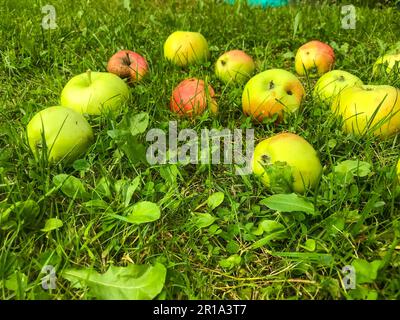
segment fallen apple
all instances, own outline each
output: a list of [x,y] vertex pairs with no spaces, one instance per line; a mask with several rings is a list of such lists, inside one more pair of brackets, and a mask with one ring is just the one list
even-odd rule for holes
[[400,131],[400,90],[391,86],[385,85],[363,85],[344,89],[332,102],[331,108],[334,113],[342,117],[343,121],[343,130],[347,133],[354,133],[360,135],[370,131],[377,136],[387,137]]
[[333,98],[337,96],[343,89],[354,86],[363,85],[363,82],[356,76],[348,72],[340,70],[333,70],[323,75],[317,82],[314,88],[313,93],[314,98],[320,99],[324,103],[329,106],[333,99]]
[[248,80],[255,69],[255,64],[252,58],[243,51],[239,50],[233,50],[227,52],[220,56],[216,63],[215,68],[216,74],[223,82],[228,83],[232,82],[239,83],[243,83]]
[[208,107],[213,114],[217,113],[218,109],[217,103],[214,98],[215,94],[214,90],[210,85],[206,86],[205,81],[194,78],[190,78],[182,81],[178,85],[173,91],[170,101],[170,109],[174,112],[181,116],[195,116],[203,113]]
[[179,66],[185,66],[196,63],[200,63],[204,62],[208,59],[209,55],[209,50],[208,45],[206,40],[202,34],[198,32],[180,31],[176,31],[170,35],[167,39],[164,44],[164,55],[166,59],[170,61]]
[[148,64],[145,58],[139,54],[135,52],[127,50],[121,50],[112,56],[108,62],[107,69],[108,72],[115,74],[122,78],[129,78],[130,82],[134,83],[140,81],[148,71]]
[[56,162],[61,161],[69,162],[74,160],[86,152],[89,147],[92,143],[94,139],[92,129],[84,116],[68,108],[57,106],[53,106],[45,109],[35,114],[27,125],[27,134],[29,145],[36,159],[40,158],[41,152],[47,151],[47,157],[50,162]]
[[61,96],[61,105],[73,109],[78,112],[83,114],[96,115],[109,111],[115,111],[122,107],[127,101],[130,95],[128,86],[123,80],[113,73],[103,72],[91,72],[90,70],[85,73],[76,76],[70,79],[62,91]]
[[302,99],[305,94],[304,88],[299,79],[291,73],[282,69],[272,69],[260,73],[252,77],[246,84],[242,96],[242,107],[245,114],[261,121],[265,118],[270,118],[277,114],[279,119],[282,119],[285,113],[295,112],[300,106]]
[[296,134],[288,133],[281,133],[262,141],[255,148],[252,160],[252,165],[253,173],[258,176],[266,187],[273,192],[280,193],[288,193],[292,192],[303,193],[308,189],[314,188],[318,182],[322,172],[322,167],[316,151],[306,140]]
[[373,75],[376,76],[383,73],[390,74],[395,66],[397,65],[399,72],[400,70],[400,53],[396,53],[398,54],[387,54],[382,56],[378,58],[373,67]]
[[306,74],[312,76],[321,75],[329,71],[333,68],[335,60],[335,56],[333,48],[328,45],[328,44],[315,40],[307,43],[301,46],[298,50],[295,57],[295,69],[298,74],[302,76]]

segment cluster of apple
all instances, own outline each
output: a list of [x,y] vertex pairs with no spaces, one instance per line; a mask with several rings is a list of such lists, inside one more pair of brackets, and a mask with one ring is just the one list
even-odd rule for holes
[[[117,53],[108,61],[107,72],[87,72],[72,78],[66,85],[61,94],[61,106],[47,108],[36,114],[31,120],[27,127],[29,144],[35,156],[39,156],[41,149],[46,148],[48,159],[54,161],[75,159],[87,150],[93,140],[93,131],[83,115],[98,115],[109,110],[115,111],[123,107],[130,95],[129,88],[124,78],[133,83],[140,81],[148,71],[148,64],[145,58],[133,51],[123,50]],[[320,77],[313,90],[313,98],[330,107],[332,111],[343,119],[343,131],[363,134],[370,129],[375,135],[385,137],[400,131],[400,89],[385,85],[364,85],[359,78],[345,71],[333,69],[335,61],[334,50],[328,45],[319,41],[312,41],[305,44],[298,49],[295,59],[295,70],[299,76]],[[240,50],[232,50],[221,55],[215,63],[215,72],[218,78],[227,84],[245,84],[242,96],[242,106],[244,114],[261,123],[266,118],[276,118],[279,122],[288,114],[298,111],[305,95],[305,89],[297,76],[283,69],[271,69],[252,76],[255,70],[255,63],[249,55]],[[252,160],[253,170],[269,188],[282,187],[289,183],[290,189],[300,193],[315,186],[322,171],[322,167],[316,152],[310,144],[298,135],[287,133],[281,133],[259,143],[256,147]],[[188,78],[179,83],[172,93],[170,101],[170,110],[182,117],[194,117],[208,111],[214,114],[219,111],[213,87],[205,80],[194,78]],[[176,31],[169,36],[164,45],[164,55],[167,60],[179,66],[202,63],[208,60],[210,55],[207,40],[198,32]],[[374,67],[374,74],[382,71],[389,72],[400,59],[400,54],[390,54],[379,58]]]

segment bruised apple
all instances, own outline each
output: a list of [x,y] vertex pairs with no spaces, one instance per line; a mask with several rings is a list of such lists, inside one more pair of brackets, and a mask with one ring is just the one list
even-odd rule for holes
[[255,148],[252,160],[252,165],[253,173],[258,176],[266,187],[273,192],[282,193],[288,193],[292,192],[303,193],[308,189],[314,188],[318,182],[322,171],[322,167],[316,151],[304,138],[292,133],[281,133],[261,141]]
[[122,78],[128,78],[131,83],[137,82],[141,80],[145,76],[149,69],[148,64],[145,58],[139,54],[135,52],[128,50],[121,50],[113,55],[108,62],[107,69],[108,72],[115,74]]

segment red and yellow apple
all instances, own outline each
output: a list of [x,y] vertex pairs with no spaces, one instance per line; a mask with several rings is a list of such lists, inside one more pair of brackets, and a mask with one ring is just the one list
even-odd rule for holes
[[264,185],[271,191],[279,193],[288,193],[292,192],[303,193],[308,189],[314,188],[318,182],[322,171],[322,167],[316,151],[304,138],[292,133],[281,133],[261,141],[255,148],[252,160],[252,167],[253,173],[259,177]]
[[333,68],[335,60],[335,56],[333,48],[327,44],[316,40],[313,40],[301,46],[298,50],[295,57],[295,69],[297,73],[302,76],[306,74],[311,75],[309,76],[321,75],[329,71]]
[[214,99],[215,95],[214,89],[210,85],[206,86],[205,82],[202,80],[194,78],[190,78],[182,81],[178,85],[173,91],[170,101],[170,110],[181,116],[188,116],[192,117],[203,113],[208,107],[212,113],[217,113],[218,109],[216,100]]
[[198,32],[180,31],[176,31],[170,35],[167,39],[164,44],[164,56],[166,59],[179,66],[186,66],[192,64],[205,62],[209,56],[209,51],[208,44],[206,40],[202,34]]
[[243,83],[249,79],[255,69],[255,64],[252,58],[242,50],[232,50],[227,52],[220,56],[215,65],[215,70],[217,77],[226,83],[234,82],[237,83]]
[[298,78],[288,71],[281,69],[272,69],[260,73],[252,77],[246,84],[242,96],[242,107],[245,114],[259,121],[261,121],[266,118],[270,118],[277,114],[279,119],[282,119],[285,113],[295,112],[300,107],[305,91],[303,86]]
[[340,70],[333,70],[323,75],[317,82],[314,88],[313,93],[314,98],[318,98],[319,99],[326,104],[329,105],[336,96],[343,90],[348,87],[363,85],[363,82],[356,76],[348,72]]
[[57,162],[62,160],[68,162],[73,161],[86,152],[89,147],[92,143],[94,139],[92,129],[84,116],[71,109],[58,106],[47,108],[35,114],[27,125],[27,134],[29,145],[36,159],[39,159],[42,151],[47,150],[47,157],[50,162]]
[[334,113],[342,117],[343,121],[343,130],[347,133],[353,133],[359,135],[365,134],[368,130],[377,136],[386,137],[394,134],[400,131],[400,90],[394,87],[386,85],[363,85],[344,89],[332,102],[331,108]]
[[98,115],[104,112],[111,111],[117,111],[128,101],[130,94],[128,85],[119,77],[113,73],[103,72],[91,72],[90,70],[85,73],[76,76],[69,80],[62,91],[61,96],[61,105],[72,109],[80,113],[92,115]]
[[113,55],[108,62],[107,69],[108,72],[115,74],[122,78],[129,78],[130,82],[132,83],[140,81],[148,71],[149,68],[146,59],[138,53],[128,50],[121,50]]

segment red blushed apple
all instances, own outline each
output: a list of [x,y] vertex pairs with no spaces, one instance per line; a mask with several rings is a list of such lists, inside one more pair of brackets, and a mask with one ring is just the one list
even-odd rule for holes
[[306,73],[312,76],[317,75],[315,74],[321,75],[329,71],[333,68],[335,60],[335,56],[333,48],[328,45],[328,44],[315,40],[307,43],[301,46],[298,50],[296,54],[295,61],[295,66],[296,72],[300,75],[305,75]]
[[217,113],[217,104],[214,98],[215,94],[214,90],[209,84],[207,88],[204,81],[199,79],[194,78],[190,78],[182,81],[178,85],[173,91],[170,101],[170,109],[174,112],[181,116],[188,116],[192,117],[203,113],[208,106],[212,113]]
[[139,54],[135,52],[128,50],[121,50],[112,56],[108,62],[107,71],[115,74],[122,78],[129,78],[131,82],[139,82],[148,71],[148,64],[145,58]]

